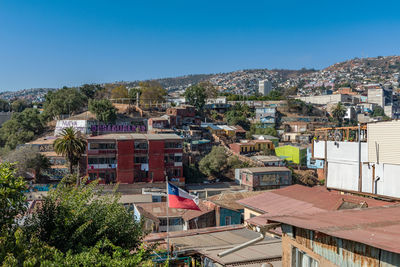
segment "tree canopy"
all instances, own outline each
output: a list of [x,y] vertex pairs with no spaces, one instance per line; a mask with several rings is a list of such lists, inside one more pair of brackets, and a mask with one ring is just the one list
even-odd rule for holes
[[80,87],[79,88],[80,93],[86,96],[87,99],[93,99],[98,91],[100,91],[104,89],[105,88],[100,85],[96,84],[85,84]]
[[14,101],[11,104],[11,110],[14,112],[21,112],[30,106],[24,99],[18,99]]
[[345,106],[340,102],[334,107],[334,109],[332,111],[332,115],[334,119],[338,122],[338,126],[342,126],[343,122],[343,120],[347,112],[347,110]]
[[140,103],[143,105],[146,105],[150,103],[163,102],[165,102],[165,98],[167,95],[167,91],[157,82],[153,81],[149,81],[147,82],[140,82],[139,85],[141,89]]
[[25,143],[30,141],[36,136],[42,133],[45,128],[45,124],[41,115],[37,109],[27,108],[23,112],[17,113],[13,113],[11,119],[5,122],[0,129],[0,137],[1,145],[10,148],[8,149],[13,149],[19,144]]
[[[56,189],[50,190],[48,196],[43,199],[42,204],[33,211],[29,217],[26,213],[25,198],[23,192],[26,188],[26,183],[22,178],[16,176],[14,167],[8,163],[1,163],[0,168],[0,238],[0,261],[3,266],[118,266],[152,266],[148,260],[151,250],[141,246],[143,235],[141,223],[134,219],[134,214],[118,202],[119,196],[113,193],[105,195],[96,190],[97,182],[75,186],[68,186],[63,179]],[[19,223],[15,223],[17,218]]]
[[9,112],[10,110],[10,104],[7,100],[1,99],[0,100],[0,111],[3,112]]
[[[26,189],[26,184],[23,178],[15,175],[16,170],[13,165],[7,162],[0,164],[0,227],[0,231],[10,230],[13,226],[14,218],[20,213],[25,211],[25,198],[22,192]],[[0,238],[0,248],[2,244],[2,240]],[[1,263],[1,257],[0,260]]]
[[104,123],[114,123],[117,117],[117,111],[116,109],[111,102],[107,99],[102,99],[100,100],[89,100],[89,111],[96,115],[97,120],[98,120]]
[[125,85],[119,85],[111,90],[111,97],[114,99],[125,98],[129,98],[129,92]]
[[198,111],[202,110],[206,102],[207,97],[206,90],[205,88],[198,84],[194,85],[187,88],[184,94],[186,102],[187,103],[194,106]]
[[373,109],[373,111],[371,115],[373,117],[381,116],[385,116],[384,110],[383,108],[379,106],[375,106]]
[[49,159],[30,146],[22,146],[12,151],[7,155],[5,156],[4,161],[11,163],[15,163],[16,175],[26,177],[26,173],[30,171],[35,171],[36,178],[36,182],[40,182],[41,175],[41,171],[44,170],[49,169],[51,165]]
[[204,158],[203,157],[199,163],[199,167],[200,171],[204,173],[205,175],[213,177],[218,177],[225,168],[227,163],[227,157],[224,148],[221,146],[214,146],[209,154],[207,154]]
[[263,128],[261,123],[253,123],[252,125],[251,123],[250,129],[246,134],[246,138],[249,139],[251,139],[252,135],[268,135],[277,137],[278,135],[276,129],[272,127],[267,127]]
[[65,87],[61,89],[56,91],[51,91],[45,95],[45,101],[43,106],[45,115],[50,119],[60,118],[60,115],[68,114],[70,115],[78,112],[82,110],[82,108],[87,106],[87,99],[85,95],[81,93],[81,91],[76,88],[71,88]]
[[242,126],[245,130],[249,130],[250,124],[248,120],[248,118],[253,117],[254,115],[252,111],[250,109],[248,105],[242,104],[237,103],[228,110],[225,114],[225,118],[228,124],[231,125],[238,125]]

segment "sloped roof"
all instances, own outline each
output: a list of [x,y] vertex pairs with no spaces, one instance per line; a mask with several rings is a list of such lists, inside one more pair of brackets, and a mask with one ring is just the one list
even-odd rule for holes
[[[214,211],[215,204],[208,202],[204,201],[200,201],[199,204],[200,211],[194,210],[178,209],[172,208],[168,208],[168,217],[180,217],[184,220],[187,221],[200,216],[209,212]],[[163,217],[167,217],[167,202],[157,202],[153,203],[140,203],[135,205],[141,208],[147,212],[147,213],[151,214],[155,217],[159,218]]]
[[332,236],[365,244],[378,248],[396,253],[400,253],[400,246],[398,246],[398,240],[400,240],[400,205],[392,205],[363,209],[358,209],[322,212],[315,214],[305,214],[289,216],[279,216],[271,217],[270,220],[287,224],[306,229],[317,231]]
[[291,170],[286,167],[280,167],[272,166],[269,166],[265,167],[257,167],[247,168],[243,168],[243,170],[253,173],[268,172],[285,171],[289,171]]
[[212,196],[206,199],[214,203],[219,206],[230,209],[235,210],[241,210],[245,208],[243,206],[236,201],[263,193],[266,191],[247,191],[245,192],[223,192],[220,194]]
[[287,215],[304,214],[313,214],[329,210],[337,210],[346,202],[354,203],[356,205],[365,203],[365,206],[372,207],[381,206],[391,204],[390,202],[382,201],[369,198],[351,195],[346,195],[336,191],[330,191],[323,187],[322,186],[310,187],[299,185],[294,185],[283,188],[269,191],[259,195],[237,201],[244,206],[266,214],[249,219],[249,222],[259,225],[265,225],[268,221],[267,217]]
[[152,195],[148,194],[123,194],[118,201],[120,203],[147,203],[152,202]]
[[[271,239],[267,240],[261,241],[229,254],[223,257],[217,255],[222,252],[234,247],[233,245],[207,248],[199,251],[201,254],[225,266],[251,266],[250,264],[259,263],[253,266],[261,266],[261,264],[267,262],[272,264],[268,266],[281,266],[282,251],[282,247],[281,240],[277,239]],[[276,263],[278,265],[273,265]]]

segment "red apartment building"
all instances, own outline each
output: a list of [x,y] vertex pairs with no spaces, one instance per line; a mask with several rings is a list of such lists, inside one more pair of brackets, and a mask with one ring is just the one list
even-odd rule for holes
[[183,152],[183,142],[182,138],[175,134],[131,134],[125,133],[123,134],[109,134],[98,136],[89,137],[87,140],[87,174],[90,180],[100,179],[102,183],[120,182],[119,183],[131,184],[139,182],[160,182],[165,181],[166,175],[170,181],[184,182],[182,162]]

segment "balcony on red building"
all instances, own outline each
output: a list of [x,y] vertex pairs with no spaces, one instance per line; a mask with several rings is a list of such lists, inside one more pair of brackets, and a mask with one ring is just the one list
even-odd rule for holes
[[183,139],[175,134],[138,134],[111,134],[89,137],[87,141],[87,166],[87,174],[90,180],[99,179],[101,183],[112,183],[116,182],[121,183],[130,184],[142,182],[150,183],[155,182],[164,182],[167,176],[172,181],[184,183],[182,162],[183,152]]

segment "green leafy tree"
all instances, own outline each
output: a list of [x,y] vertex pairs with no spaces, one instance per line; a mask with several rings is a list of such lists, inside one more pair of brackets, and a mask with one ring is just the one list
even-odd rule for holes
[[375,106],[373,109],[373,111],[371,115],[372,117],[385,116],[384,110],[383,108],[379,106]]
[[133,88],[130,88],[128,93],[128,97],[129,97],[131,101],[136,101],[137,99],[137,97],[138,93],[140,97],[141,92],[140,88],[136,87]]
[[0,129],[0,138],[2,146],[8,147],[10,149],[14,149],[19,144],[25,143],[30,141],[36,136],[43,133],[45,128],[45,124],[41,115],[37,109],[27,108],[23,112],[17,113],[13,113],[11,119],[5,122]]
[[[0,164],[0,231],[6,231],[13,227],[14,223],[15,216],[24,212],[25,208],[25,198],[23,192],[26,188],[26,183],[22,177],[16,176],[14,166],[11,164],[6,162]],[[1,239],[0,240],[0,247],[2,246]]]
[[83,84],[79,89],[80,93],[86,96],[87,99],[93,99],[98,91],[105,89],[100,85],[96,84]]
[[82,110],[82,108],[87,106],[87,99],[85,95],[80,92],[77,88],[71,88],[65,87],[61,89],[56,91],[50,91],[45,97],[45,101],[43,106],[44,110],[44,113],[50,120],[55,119],[59,119],[61,115],[67,114],[71,115],[78,112]]
[[238,157],[239,156],[233,155],[229,157],[227,162],[228,168],[232,169],[241,168],[245,168],[250,166],[249,163],[240,161]]
[[10,110],[10,103],[7,101],[3,99],[0,99],[0,111],[5,112],[9,112]]
[[165,102],[165,97],[167,96],[167,92],[158,82],[152,81],[148,81],[150,82],[140,82],[139,84],[141,92],[140,101],[141,104],[144,105],[151,103],[161,102]]
[[32,170],[35,172],[36,180],[35,182],[41,182],[41,174],[42,170],[50,169],[51,164],[48,158],[38,152],[30,146],[21,146],[8,154],[4,159],[5,162],[15,163],[16,173],[19,176],[26,177],[27,172]]
[[245,130],[248,130],[250,126],[250,121],[249,123],[248,118],[253,117],[254,113],[250,110],[249,106],[237,103],[226,112],[225,117],[226,120],[229,125],[238,125],[242,126]]
[[63,179],[57,189],[51,190],[38,209],[28,217],[16,224],[14,219],[24,216],[25,208],[25,201],[23,191],[26,185],[23,179],[15,176],[14,167],[7,163],[3,163],[0,167],[0,202],[2,209],[0,209],[0,261],[3,266],[117,266],[153,266],[149,260],[151,248],[143,248],[141,242],[144,235],[142,231],[141,223],[133,219],[133,213],[117,202],[120,196],[113,194],[103,195],[96,190],[97,182],[76,187],[68,186]]
[[199,163],[199,168],[201,172],[208,176],[215,177],[219,177],[224,169],[226,168],[227,162],[227,157],[224,148],[221,146],[214,146],[209,154],[206,155]]
[[277,137],[278,135],[278,134],[275,128],[271,127],[263,127],[262,123],[253,123],[252,125],[251,123],[250,129],[247,133],[246,131],[246,138],[248,139],[252,139],[252,135],[268,135]]
[[184,96],[187,103],[194,106],[198,111],[202,111],[207,99],[206,89],[200,85],[193,85],[186,89]]
[[347,111],[344,105],[340,102],[334,107],[334,109],[332,111],[332,115],[335,120],[337,121],[339,126],[342,126],[344,117],[345,117]]
[[89,100],[89,111],[95,114],[97,119],[98,120],[105,123],[114,123],[117,117],[117,111],[116,109],[111,102],[107,99],[102,99],[100,100]]
[[40,209],[33,215],[31,220],[29,220],[27,229],[29,236],[36,236],[42,241],[64,253],[69,251],[74,254],[84,252],[86,248],[93,247],[100,241],[106,242],[108,240],[114,245],[125,249],[129,249],[133,250],[140,247],[141,241],[143,234],[141,224],[134,219],[134,215],[118,202],[119,196],[112,194],[104,195],[96,190],[97,182],[93,182],[89,184],[82,184],[78,186],[69,186],[61,184],[54,190],[49,191],[48,197],[44,200]]
[[15,112],[21,112],[30,106],[29,105],[24,99],[18,99],[14,101],[11,104],[11,110]]
[[63,129],[61,133],[60,137],[56,139],[53,145],[56,153],[64,156],[68,160],[69,166],[69,170],[70,174],[74,173],[73,171],[74,167],[78,164],[82,154],[86,151],[86,143],[84,139],[79,132],[75,131],[75,129],[71,127]]

